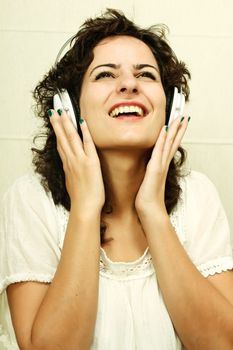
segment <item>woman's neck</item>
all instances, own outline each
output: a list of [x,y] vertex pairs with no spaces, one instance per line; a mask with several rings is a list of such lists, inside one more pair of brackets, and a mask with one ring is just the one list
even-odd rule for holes
[[139,154],[134,152],[108,151],[100,151],[99,154],[102,170],[103,178],[105,183],[106,197],[106,204],[110,205],[115,214],[124,214],[134,211],[134,204],[136,195],[144,177],[149,153],[144,152]]

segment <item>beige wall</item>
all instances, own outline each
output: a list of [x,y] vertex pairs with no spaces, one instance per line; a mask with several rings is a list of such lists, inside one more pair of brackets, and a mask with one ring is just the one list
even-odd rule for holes
[[189,162],[194,169],[202,171],[208,175],[217,186],[225,208],[233,231],[233,219],[232,210],[233,188],[231,184],[233,177],[233,98],[232,94],[233,78],[233,23],[232,19],[233,7],[233,0],[123,0],[119,1],[89,0],[84,1],[70,0],[0,0],[0,24],[1,56],[0,74],[1,78],[0,113],[1,122],[0,133],[0,196],[13,180],[30,169],[30,153],[31,139],[35,132],[36,123],[31,108],[31,91],[37,82],[54,61],[57,53],[65,40],[75,33],[85,18],[98,13],[106,7],[113,7],[121,9],[138,23],[146,26],[156,23],[166,23],[170,28],[170,42],[178,56],[186,61],[192,73],[191,92],[191,101],[185,110],[192,118],[184,143],[190,154]]

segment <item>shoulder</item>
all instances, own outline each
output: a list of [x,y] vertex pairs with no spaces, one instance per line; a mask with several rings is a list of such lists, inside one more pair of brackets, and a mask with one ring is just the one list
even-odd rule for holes
[[188,175],[183,178],[181,186],[183,191],[183,195],[186,205],[198,205],[200,210],[200,205],[206,205],[210,200],[214,204],[220,204],[219,194],[218,193],[215,186],[211,180],[204,174],[196,171],[190,171]]
[[20,231],[25,233],[27,228],[35,232],[35,226],[39,227],[42,225],[48,227],[57,225],[58,210],[53,201],[51,193],[46,191],[42,185],[40,176],[33,174],[26,174],[18,178],[14,182],[5,193],[1,201],[0,215],[2,224],[1,227],[4,227],[4,231],[7,232],[10,230],[15,234]]
[[0,264],[1,268],[0,275],[0,292],[9,284],[22,281],[34,281],[47,282],[51,281],[56,269],[60,256],[60,245],[61,236],[60,217],[57,208],[52,199],[51,194],[46,192],[40,181],[40,176],[28,174],[18,178],[6,192],[3,199],[0,214]]
[[184,216],[183,225],[185,233],[185,249],[193,262],[204,276],[232,268],[232,254],[230,230],[227,218],[224,209],[217,191],[212,181],[206,175],[192,170],[182,181],[182,192],[184,207]]
[[48,195],[42,185],[41,177],[39,175],[32,173],[28,173],[16,179],[12,184],[7,190],[4,195],[3,199],[10,197],[11,195],[18,196],[26,196],[26,198],[36,194],[38,195],[45,196],[49,196]]
[[187,188],[190,189],[203,189],[203,187],[214,188],[214,186],[212,182],[206,175],[202,173],[197,171],[191,170],[183,179]]
[[2,202],[2,206],[6,209],[10,207],[12,209],[16,207],[19,209],[25,206],[29,206],[34,208],[35,210],[41,208],[45,206],[54,207],[54,204],[52,198],[51,193],[46,191],[42,185],[41,178],[40,176],[33,173],[29,173],[31,174],[26,174],[16,179],[3,195]]
[[205,175],[196,171],[190,171],[181,181],[182,194],[179,203],[181,209],[180,209],[179,213],[182,219],[179,219],[182,221],[181,226],[182,226],[186,243],[191,241],[196,242],[201,239],[207,238],[211,242],[211,237],[216,237],[219,233],[223,238],[224,234],[230,241],[230,233],[228,221],[220,198],[215,186],[211,180]]
[[219,195],[215,186],[211,180],[205,175],[196,171],[192,171],[184,180],[184,189],[183,194],[184,212],[186,231],[190,237],[200,237],[200,235],[207,237],[214,237],[216,238],[218,234],[223,237],[224,235],[230,239],[230,233],[229,226],[225,211]]

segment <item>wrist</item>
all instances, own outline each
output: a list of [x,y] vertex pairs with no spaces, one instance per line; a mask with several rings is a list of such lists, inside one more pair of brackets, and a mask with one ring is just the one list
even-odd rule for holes
[[166,209],[165,205],[148,204],[143,207],[139,208],[136,208],[140,220],[151,220],[161,222],[161,221],[169,219],[169,216]]
[[71,203],[70,214],[75,215],[75,216],[81,218],[79,219],[91,220],[95,218],[100,218],[102,209],[102,207],[98,205],[94,205],[93,203],[82,203],[84,204],[74,201],[72,202]]
[[170,218],[167,212],[166,208],[155,207],[147,208],[147,210],[145,210],[139,213],[138,214],[139,219],[144,230],[146,234],[146,235],[150,232],[154,232],[154,230],[159,231],[164,231],[165,228],[167,231],[167,227],[171,225]]
[[147,213],[140,216],[139,215],[139,219],[146,237],[147,237],[149,243],[151,239],[154,240],[159,239],[159,237],[163,236],[167,236],[167,234],[173,230],[169,215],[167,213],[161,212],[156,214],[147,212]]

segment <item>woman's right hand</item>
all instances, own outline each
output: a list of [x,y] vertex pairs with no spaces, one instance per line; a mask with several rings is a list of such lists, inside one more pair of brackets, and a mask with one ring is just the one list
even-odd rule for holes
[[105,193],[99,158],[93,141],[86,122],[84,120],[80,125],[83,137],[83,142],[81,139],[65,110],[60,110],[61,116],[55,110],[50,110],[50,114],[52,113],[50,120],[57,138],[57,149],[61,158],[65,175],[66,186],[71,202],[71,206],[76,204],[83,210],[89,210],[96,209],[101,211],[105,201]]

